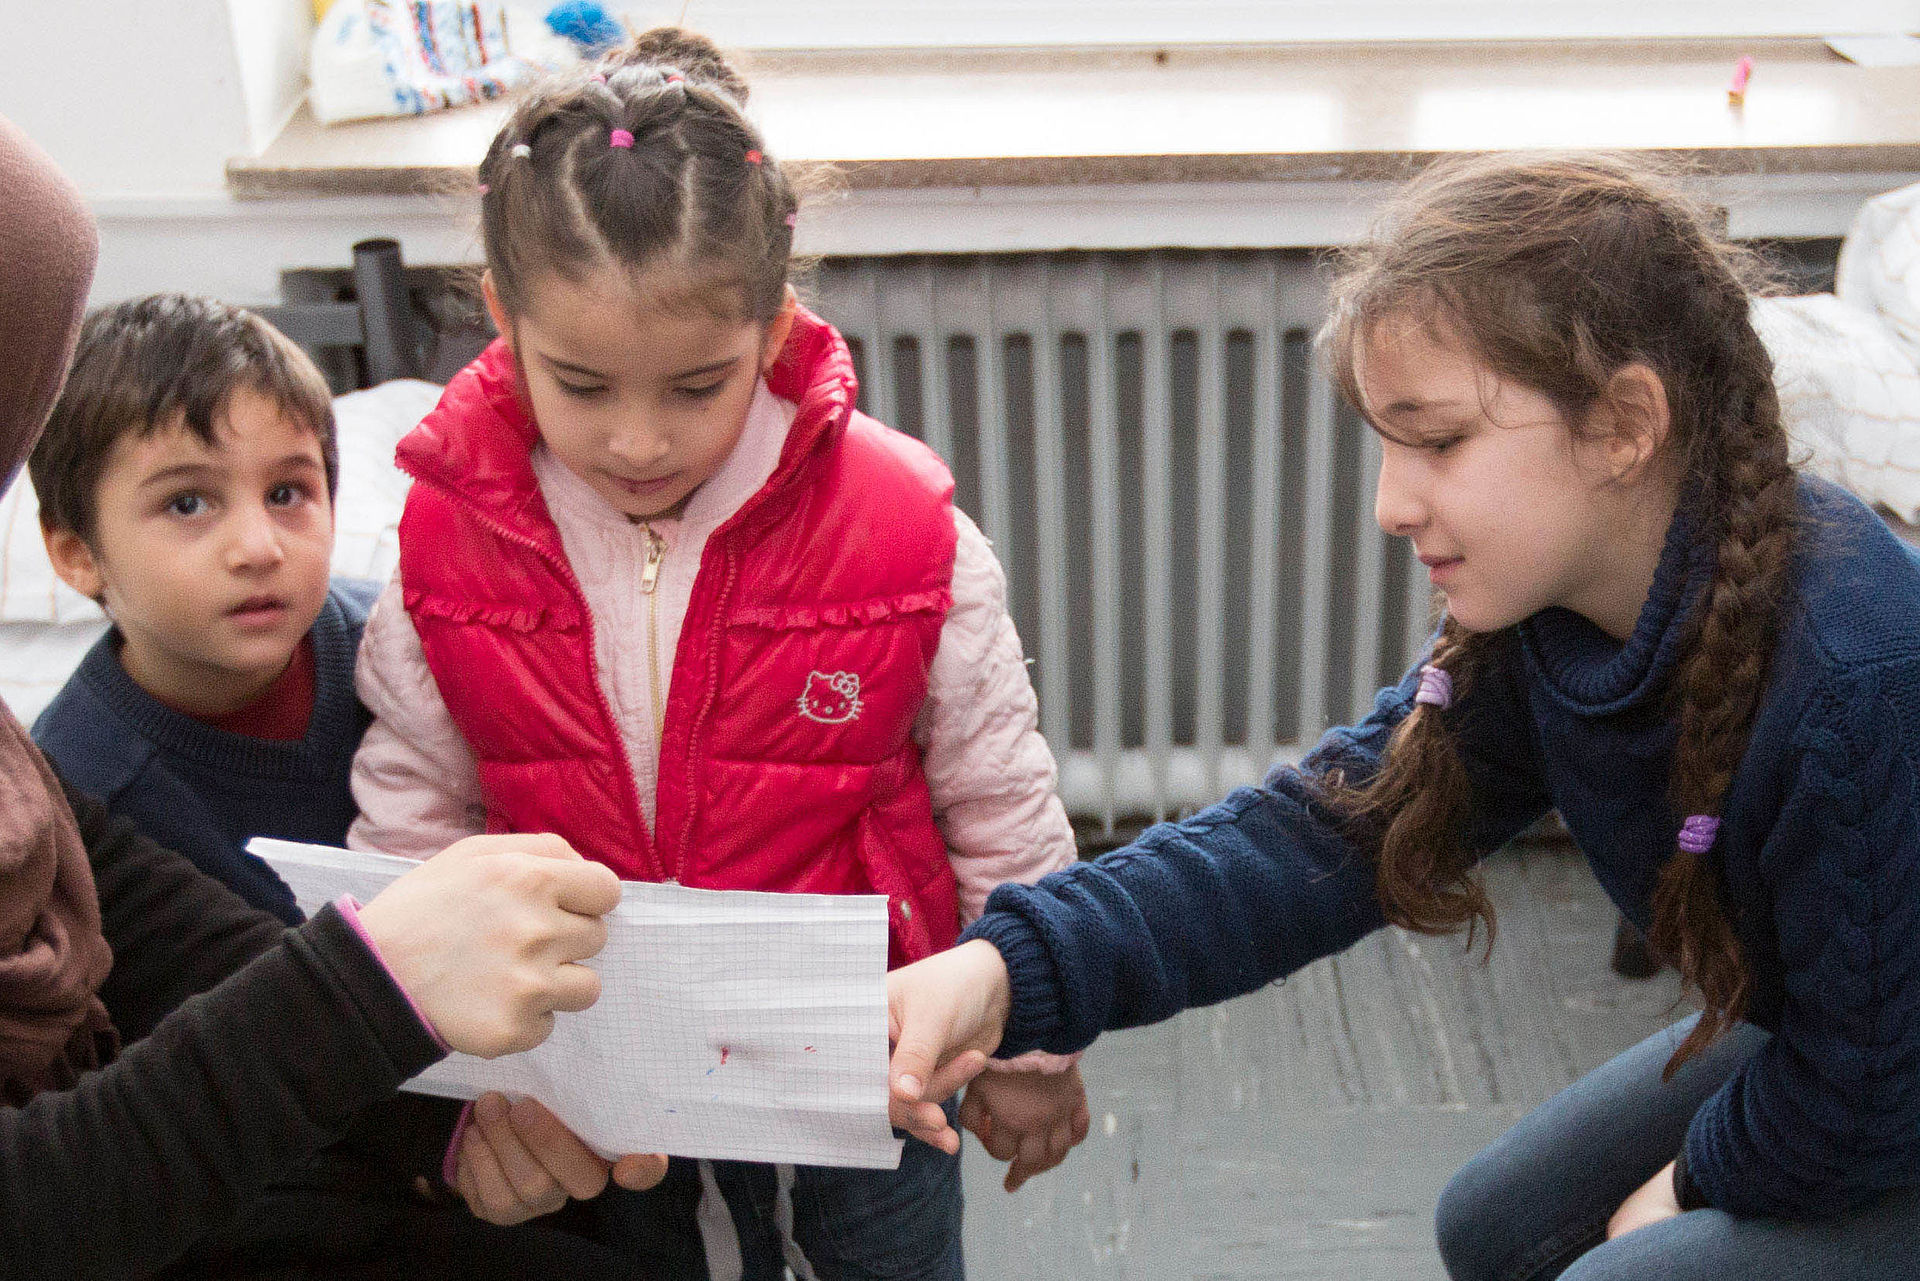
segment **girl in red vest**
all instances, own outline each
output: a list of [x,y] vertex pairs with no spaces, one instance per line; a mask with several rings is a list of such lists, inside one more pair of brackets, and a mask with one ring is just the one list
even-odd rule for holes
[[[1075,858],[997,561],[981,533],[953,505],[949,470],[927,447],[856,412],[852,362],[839,334],[797,304],[786,281],[797,200],[742,108],[748,88],[704,39],[662,30],[522,101],[481,165],[486,302],[502,337],[450,382],[439,405],[399,447],[399,464],[415,478],[400,528],[400,567],[367,626],[357,685],[376,719],[354,764],[355,847],[423,857],[470,832],[556,832],[624,877],[714,888],[886,895],[890,904],[894,966],[946,949],[999,882],[1033,880]],[[594,1206],[607,1230],[682,1275],[764,1276],[960,1278],[958,1160],[914,1141],[897,1172],[679,1163],[664,1192]],[[993,1155],[1011,1161],[1009,1187],[1056,1163],[1086,1131],[1085,1092],[1069,1059],[985,1079],[960,1110]],[[674,1195],[699,1208],[677,1220]]]

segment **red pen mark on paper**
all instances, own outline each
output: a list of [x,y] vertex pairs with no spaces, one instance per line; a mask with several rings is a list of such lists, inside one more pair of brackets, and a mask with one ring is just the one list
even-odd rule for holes
[[723,1046],[720,1049],[720,1057],[719,1061],[722,1066],[727,1063],[730,1053],[729,1047]]

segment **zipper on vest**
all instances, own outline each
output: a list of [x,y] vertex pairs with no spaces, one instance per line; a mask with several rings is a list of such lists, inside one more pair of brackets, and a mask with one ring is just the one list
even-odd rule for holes
[[[665,708],[661,685],[657,627],[657,582],[666,549],[666,541],[650,524],[642,522],[648,548],[639,583],[640,590],[646,597],[648,665],[653,726],[655,733],[656,761],[663,752]],[[658,839],[658,789],[656,784],[655,835]]]
[[[587,656],[592,685],[606,724],[618,742],[617,723],[601,682],[601,673],[593,641],[593,620],[577,575],[564,557],[555,555],[538,541],[498,520],[471,499],[446,486],[436,486],[454,502],[466,509],[477,521],[504,539],[526,549],[550,565],[568,586],[580,605],[587,642]],[[656,822],[650,832],[646,815],[639,804],[632,762],[622,747],[619,753],[627,765],[627,778],[634,805],[634,818],[647,842],[656,880],[677,882],[677,877],[667,875]],[[396,460],[398,466],[416,481],[422,480],[414,469]]]

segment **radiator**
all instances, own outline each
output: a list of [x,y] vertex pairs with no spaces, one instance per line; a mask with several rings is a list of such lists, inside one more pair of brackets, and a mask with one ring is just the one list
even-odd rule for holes
[[1364,713],[1375,687],[1398,677],[1430,629],[1430,591],[1404,540],[1386,538],[1371,517],[1378,441],[1336,397],[1311,360],[1311,335],[1324,309],[1325,281],[1312,254],[1296,251],[1165,252],[826,259],[813,281],[814,306],[847,336],[860,377],[862,409],[928,443],[953,466],[959,505],[982,526],[1007,570],[1012,611],[1032,667],[1044,732],[1061,764],[1061,792],[1072,815],[1104,825],[1189,811],[1299,755],[1325,727]]

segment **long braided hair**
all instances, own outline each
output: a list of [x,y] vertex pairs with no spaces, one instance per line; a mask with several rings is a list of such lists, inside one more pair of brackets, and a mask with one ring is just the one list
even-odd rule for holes
[[798,201],[793,185],[744,111],[749,86],[707,39],[675,27],[644,32],[594,64],[542,81],[522,99],[493,141],[480,167],[483,252],[498,295],[509,315],[524,313],[531,284],[550,274],[575,282],[608,265],[635,277],[672,280],[685,297],[674,299],[765,323],[778,314],[784,299]]
[[[1661,178],[1613,157],[1571,156],[1484,157],[1436,166],[1414,182],[1342,263],[1320,344],[1337,382],[1356,406],[1355,355],[1383,319],[1410,314],[1441,317],[1491,372],[1547,395],[1576,433],[1588,429],[1614,375],[1633,362],[1652,369],[1664,386],[1672,419],[1667,441],[1700,530],[1716,547],[1712,582],[1688,616],[1682,655],[1668,693],[1678,733],[1669,793],[1675,814],[1717,817],[1763,695],[1775,626],[1790,589],[1790,563],[1797,536],[1795,484],[1768,355],[1749,321],[1750,288],[1761,276],[1751,256],[1714,233],[1710,218]],[[1366,782],[1322,781],[1332,800],[1377,840],[1377,888],[1390,922],[1436,934],[1484,924],[1491,942],[1495,914],[1463,842],[1471,805],[1468,778],[1442,709],[1422,703],[1398,727],[1380,770]],[[1677,840],[1656,884],[1650,941],[1700,994],[1703,1016],[1666,1066],[1668,1075],[1743,1017],[1750,974],[1721,900],[1719,861]],[[1473,633],[1448,618],[1429,658],[1464,692],[1501,636]]]

